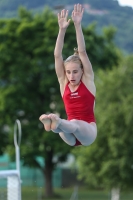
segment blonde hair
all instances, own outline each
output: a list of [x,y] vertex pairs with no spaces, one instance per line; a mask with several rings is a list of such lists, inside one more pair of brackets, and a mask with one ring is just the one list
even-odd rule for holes
[[66,64],[70,62],[74,62],[80,64],[81,68],[83,68],[83,66],[81,60],[79,56],[79,53],[77,48],[74,48],[74,54],[70,56],[64,61],[64,65],[66,66]]

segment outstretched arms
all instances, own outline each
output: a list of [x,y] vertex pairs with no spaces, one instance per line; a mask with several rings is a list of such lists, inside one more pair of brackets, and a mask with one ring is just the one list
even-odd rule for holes
[[[86,49],[84,37],[82,30],[81,22],[83,17],[84,9],[81,4],[76,4],[74,7],[72,14],[72,19],[74,23],[76,33],[76,37],[77,41],[79,55],[83,65],[84,74],[83,74],[86,80],[88,80],[88,78],[93,81],[94,79],[94,75],[91,63],[90,62],[88,56],[86,52]],[[64,43],[64,39],[67,28],[69,26],[70,20],[66,19],[68,18],[68,11],[64,9],[59,13],[58,14],[58,18],[59,30],[57,38],[54,52],[55,62],[55,68],[59,83],[62,84],[64,84],[65,78],[65,72],[63,59],[62,55],[62,51]]]
[[91,80],[95,79],[94,78],[94,75],[91,63],[90,62],[86,52],[86,48],[83,34],[81,24],[82,19],[84,11],[84,9],[81,4],[76,4],[74,7],[74,9],[72,13],[72,19],[74,23],[76,33],[76,37],[78,46],[79,55],[83,65],[84,72],[84,76],[88,77],[88,75]]
[[62,55],[62,51],[64,43],[64,39],[67,27],[69,26],[70,20],[71,19],[67,20],[68,15],[68,11],[64,10],[62,10],[61,13],[58,13],[58,17],[59,31],[57,38],[54,52],[55,62],[55,68],[58,79],[61,84],[62,80],[64,80],[65,75],[64,66]]

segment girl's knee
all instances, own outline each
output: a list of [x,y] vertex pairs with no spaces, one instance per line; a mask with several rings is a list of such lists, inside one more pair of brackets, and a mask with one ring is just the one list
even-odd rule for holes
[[69,145],[72,146],[74,146],[76,142],[76,139],[74,135],[72,134],[61,132],[59,134],[63,141]]
[[88,146],[92,144],[93,144],[96,139],[97,135],[97,133],[93,135],[94,136],[90,138],[90,137],[83,142],[82,143],[83,146]]

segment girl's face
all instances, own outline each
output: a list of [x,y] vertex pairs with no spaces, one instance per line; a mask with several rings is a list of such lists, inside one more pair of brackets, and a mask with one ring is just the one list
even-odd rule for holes
[[78,85],[82,77],[83,71],[83,69],[79,66],[81,65],[75,62],[70,62],[66,64],[65,69],[66,74],[67,78],[71,85],[75,86]]

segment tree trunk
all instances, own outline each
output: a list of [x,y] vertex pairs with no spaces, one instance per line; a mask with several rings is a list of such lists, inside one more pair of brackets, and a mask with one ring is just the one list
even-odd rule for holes
[[112,188],[111,193],[111,200],[119,200],[120,198],[120,188]]
[[45,173],[46,171],[45,176],[45,196],[48,197],[52,197],[53,196],[53,192],[52,177],[52,170],[49,168],[46,169],[45,167]]
[[53,151],[50,149],[47,150],[46,148],[47,152],[47,156],[45,156],[45,167],[44,171],[45,187],[45,196],[48,197],[52,197],[54,195],[53,190],[52,180],[53,164],[52,160],[53,158]]

